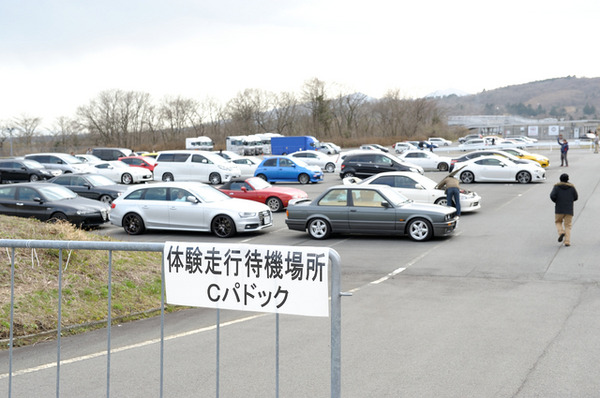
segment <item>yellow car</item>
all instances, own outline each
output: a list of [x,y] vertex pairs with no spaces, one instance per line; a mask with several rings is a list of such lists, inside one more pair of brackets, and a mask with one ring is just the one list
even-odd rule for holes
[[504,148],[503,151],[507,152],[513,155],[522,159],[534,160],[539,163],[541,167],[545,168],[549,166],[549,158],[541,155],[537,154],[530,153],[524,150],[515,148]]

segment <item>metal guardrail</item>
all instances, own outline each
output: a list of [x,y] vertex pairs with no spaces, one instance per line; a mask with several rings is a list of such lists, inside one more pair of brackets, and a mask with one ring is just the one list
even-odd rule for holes
[[[61,332],[62,288],[62,276],[63,250],[100,250],[109,252],[108,267],[108,296],[107,300],[108,316],[106,321],[107,339],[106,397],[110,397],[111,344],[111,330],[112,320],[111,315],[112,279],[112,251],[140,251],[163,252],[165,248],[165,243],[136,242],[101,242],[79,241],[27,240],[16,240],[0,239],[0,247],[12,248],[11,259],[10,304],[9,360],[8,383],[8,397],[12,397],[13,354],[14,332],[13,328],[15,296],[14,288],[15,278],[15,249],[20,248],[43,249],[59,249],[58,270],[58,294],[57,325],[56,396],[60,398]],[[331,266],[331,298],[330,302],[331,332],[331,398],[337,398],[341,397],[341,296],[352,294],[341,292],[341,267],[339,254],[334,249],[329,249],[329,258]],[[165,269],[163,256],[162,270],[160,340],[160,397],[163,397],[164,379],[164,348],[165,292]],[[219,397],[219,342],[220,310],[217,310],[216,328],[217,338],[217,347],[216,396]],[[275,381],[277,398],[279,394],[279,350],[276,349],[276,370]],[[279,314],[276,314],[276,341],[279,348]]]

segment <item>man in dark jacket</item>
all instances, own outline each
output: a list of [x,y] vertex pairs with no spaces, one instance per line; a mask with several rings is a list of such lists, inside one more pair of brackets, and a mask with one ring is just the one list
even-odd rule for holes
[[569,174],[562,174],[560,177],[560,183],[555,184],[550,194],[550,198],[555,204],[555,224],[559,235],[558,242],[562,242],[564,238],[565,246],[570,246],[570,236],[572,224],[574,201],[578,200],[578,194],[573,184],[568,182],[569,178]]

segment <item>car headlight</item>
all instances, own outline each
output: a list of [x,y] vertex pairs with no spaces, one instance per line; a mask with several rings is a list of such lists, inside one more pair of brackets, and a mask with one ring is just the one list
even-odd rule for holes
[[257,215],[257,213],[255,212],[240,212],[238,213],[241,218],[247,218],[256,217]]

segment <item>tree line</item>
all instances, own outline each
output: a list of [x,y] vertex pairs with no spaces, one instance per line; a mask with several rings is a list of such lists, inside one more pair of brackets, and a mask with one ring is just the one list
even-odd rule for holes
[[431,136],[457,136],[447,125],[444,112],[433,98],[408,99],[401,96],[399,90],[390,90],[381,99],[372,99],[363,94],[346,92],[315,78],[305,82],[300,94],[286,92],[276,93],[255,89],[246,89],[222,105],[210,98],[203,101],[180,97],[166,97],[156,103],[148,93],[131,91],[111,90],[101,92],[87,104],[77,108],[75,117],[59,117],[52,127],[41,131],[42,118],[22,116],[3,123],[0,144],[5,153],[7,138],[22,151],[49,150],[64,152],[94,146],[126,147],[136,150],[158,150],[184,148],[185,138],[205,135],[212,138],[217,149],[225,149],[225,137],[233,135],[246,135],[270,132],[285,135],[313,135],[323,141],[332,141],[346,147],[368,142],[389,145],[396,141],[422,139]]

